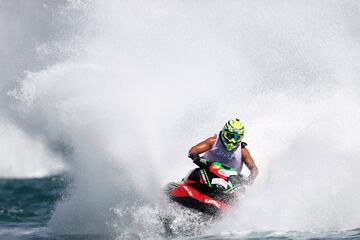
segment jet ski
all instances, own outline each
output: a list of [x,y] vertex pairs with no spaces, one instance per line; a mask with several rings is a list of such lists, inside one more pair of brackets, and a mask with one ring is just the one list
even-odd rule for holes
[[198,156],[193,161],[198,167],[189,172],[188,175],[178,182],[172,182],[166,185],[165,191],[171,201],[177,202],[184,207],[194,209],[200,212],[213,216],[218,216],[232,207],[238,199],[239,194],[245,192],[245,186],[247,183],[247,178],[239,173],[236,168],[230,168],[218,162],[210,162],[203,158]]

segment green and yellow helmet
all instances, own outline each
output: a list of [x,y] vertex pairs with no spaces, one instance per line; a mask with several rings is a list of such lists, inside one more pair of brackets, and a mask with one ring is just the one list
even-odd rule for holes
[[240,145],[241,142],[244,136],[244,131],[245,133],[244,127],[240,120],[236,118],[233,118],[226,123],[221,131],[220,135],[221,137],[222,142],[225,146],[228,151],[232,151],[233,150]]

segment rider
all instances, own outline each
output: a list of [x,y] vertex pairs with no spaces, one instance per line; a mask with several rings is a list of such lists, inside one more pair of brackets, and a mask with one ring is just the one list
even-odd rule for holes
[[200,157],[198,155],[204,153],[203,158],[211,162],[218,162],[229,167],[238,169],[239,174],[240,173],[244,162],[250,172],[248,179],[248,183],[251,185],[258,174],[258,169],[246,146],[248,145],[244,142],[242,142],[244,135],[244,127],[238,118],[233,118],[226,123],[221,131],[213,136],[208,138],[192,147],[189,151],[189,157],[194,160]]

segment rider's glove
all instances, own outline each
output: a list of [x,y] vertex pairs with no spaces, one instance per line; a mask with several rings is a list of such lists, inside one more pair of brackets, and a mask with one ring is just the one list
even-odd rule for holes
[[200,155],[198,154],[190,154],[187,156],[193,160],[193,161],[197,161],[200,160]]
[[241,180],[244,185],[252,185],[254,182],[255,178],[251,176],[245,177],[244,175]]
[[208,168],[208,162],[202,157],[198,154],[189,154],[189,156],[188,157],[192,159],[194,163],[200,167],[201,168]]

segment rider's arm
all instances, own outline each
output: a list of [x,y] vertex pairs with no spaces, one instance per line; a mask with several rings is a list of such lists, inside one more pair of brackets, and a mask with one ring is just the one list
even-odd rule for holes
[[211,149],[213,145],[214,145],[216,141],[216,137],[211,137],[197,144],[190,149],[188,153],[190,157],[190,155],[194,155],[201,154]]
[[250,154],[250,152],[246,149],[248,148],[243,148],[242,151],[242,155],[243,161],[247,167],[250,171],[250,173],[249,178],[253,180],[255,179],[259,172],[257,167],[253,159]]

